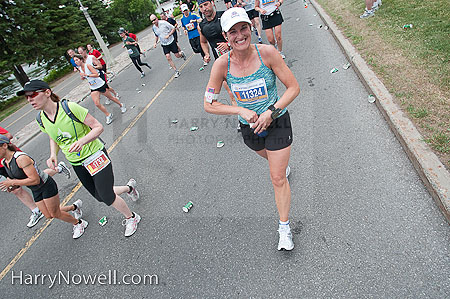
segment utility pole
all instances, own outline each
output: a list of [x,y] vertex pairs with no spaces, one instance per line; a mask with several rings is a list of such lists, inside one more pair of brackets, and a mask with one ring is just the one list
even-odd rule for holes
[[86,19],[90,26],[103,52],[106,59],[109,64],[109,66],[113,66],[116,63],[109,50],[102,38],[91,18],[88,12],[87,13],[88,8],[83,6],[81,2],[81,0],[78,0],[78,1],[80,5],[80,10],[82,10],[84,14]]

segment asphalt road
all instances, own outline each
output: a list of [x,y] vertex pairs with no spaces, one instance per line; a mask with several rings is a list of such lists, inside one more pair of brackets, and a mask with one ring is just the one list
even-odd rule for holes
[[[174,79],[160,48],[143,59],[154,67],[142,80],[134,67],[127,68],[112,83],[130,110],[122,116],[117,105],[113,111],[118,117],[102,136],[109,147],[159,91],[163,90],[111,153],[117,184],[125,184],[131,176],[137,179],[141,200],[129,206],[143,217],[138,232],[127,240],[123,235],[122,218],[117,212],[98,203],[81,188],[71,200],[84,199],[84,217],[91,224],[79,240],[72,240],[70,225],[55,220],[45,229],[0,282],[0,293],[3,298],[93,297],[182,298],[242,297],[321,298],[445,298],[450,292],[450,261],[448,225],[376,106],[367,102],[367,93],[352,69],[343,70],[346,59],[328,31],[316,27],[322,23],[311,6],[304,10],[302,1],[287,0],[282,8],[284,18],[283,33],[286,61],[301,85],[300,95],[289,107],[294,133],[290,181],[292,192],[291,220],[296,248],[291,252],[277,252],[277,215],[267,163],[246,148],[236,131],[237,117],[209,115],[202,110],[202,99],[210,68],[200,73],[201,60],[199,54],[189,59],[179,79]],[[0,265],[4,269],[42,225],[44,220],[32,229],[25,228],[29,212],[15,197],[2,194]],[[79,275],[108,275],[108,271],[117,271],[118,281],[124,274],[133,275],[136,282],[145,275],[157,275],[158,283],[131,285],[78,284]],[[47,137],[41,134],[23,147],[44,167],[49,152]],[[27,275],[58,275],[59,271],[71,279],[68,285],[63,279],[52,287],[49,281],[25,286]],[[78,181],[57,176],[62,198],[69,194]],[[87,99],[82,103],[104,124],[103,115],[96,110],[91,100]],[[188,55],[192,55],[187,39],[182,37],[180,45]],[[189,199],[195,204],[189,213],[183,213],[181,208]],[[96,223],[105,214],[110,221],[103,228]],[[224,148],[215,148],[218,140],[225,140]],[[194,133],[188,129],[196,124],[200,129]],[[329,73],[334,66],[340,69],[336,74]],[[20,270],[24,279],[20,285]],[[178,67],[185,62],[176,60]]]

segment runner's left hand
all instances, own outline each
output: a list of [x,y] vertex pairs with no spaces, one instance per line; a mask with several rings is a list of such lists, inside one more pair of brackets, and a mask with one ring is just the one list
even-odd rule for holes
[[267,110],[259,116],[258,120],[255,123],[253,128],[255,133],[260,133],[266,130],[270,125],[272,121],[272,120],[271,116],[272,112],[271,110]]
[[70,152],[80,152],[84,144],[79,140],[75,142],[70,146],[69,151]]

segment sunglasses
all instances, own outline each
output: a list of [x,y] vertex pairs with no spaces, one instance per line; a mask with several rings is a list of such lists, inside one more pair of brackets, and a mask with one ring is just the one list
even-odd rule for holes
[[158,19],[151,19],[151,22],[153,22],[157,20]]
[[27,99],[30,98],[34,98],[40,93],[38,92],[43,92],[46,90],[36,90],[38,91],[33,91],[33,93],[28,95],[25,95],[26,100]]

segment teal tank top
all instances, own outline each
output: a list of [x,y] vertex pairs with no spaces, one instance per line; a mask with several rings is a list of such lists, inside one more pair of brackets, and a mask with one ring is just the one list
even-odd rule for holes
[[[242,77],[236,77],[230,74],[230,51],[228,54],[228,66],[226,80],[233,94],[238,106],[254,111],[259,115],[267,111],[269,106],[275,104],[279,99],[276,84],[276,75],[271,69],[264,65],[257,46],[255,45],[261,64],[257,71],[250,75]],[[241,123],[247,124],[249,123],[240,116],[238,116]],[[281,113],[280,116],[284,114],[288,109],[284,108]]]

